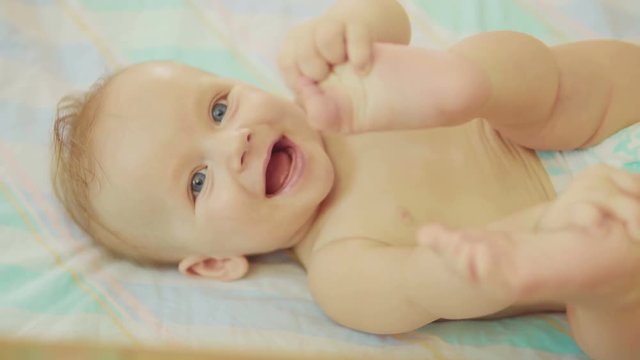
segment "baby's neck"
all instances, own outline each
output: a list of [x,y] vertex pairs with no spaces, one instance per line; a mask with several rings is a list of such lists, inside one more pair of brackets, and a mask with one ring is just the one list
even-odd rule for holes
[[318,215],[318,211],[316,211],[311,218],[298,229],[295,233],[291,239],[291,248],[296,255],[296,256],[303,264],[307,262],[305,261],[313,248],[313,236],[309,236],[309,232],[313,229],[313,225],[316,221]]
[[[301,228],[296,232],[292,238],[292,243],[291,248],[302,265],[306,266],[316,243],[318,228],[324,226],[318,223],[327,208],[332,202],[334,198],[337,178],[334,181],[329,192],[319,204],[314,212]],[[325,150],[331,159],[334,172],[338,171],[335,165],[335,156],[343,153],[344,142],[345,138],[341,135],[331,135],[320,133]]]
[[316,236],[313,234],[316,223],[322,211],[323,206],[321,204],[307,222],[296,232],[292,238],[292,245],[291,247],[296,256],[301,263],[306,266],[308,259],[312,253],[315,242]]

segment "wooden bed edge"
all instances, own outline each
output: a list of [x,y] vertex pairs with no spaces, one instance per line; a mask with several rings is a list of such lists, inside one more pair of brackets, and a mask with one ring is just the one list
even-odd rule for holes
[[190,360],[218,359],[225,360],[243,360],[247,359],[264,360],[316,360],[335,359],[335,354],[318,355],[294,354],[283,352],[247,350],[218,350],[214,349],[196,350],[183,347],[159,347],[144,345],[137,346],[115,345],[96,343],[86,343],[70,341],[49,341],[15,338],[0,338],[0,359],[17,360],[23,359],[56,360],[60,359],[69,360],[101,359],[118,360],[167,360],[171,359]]

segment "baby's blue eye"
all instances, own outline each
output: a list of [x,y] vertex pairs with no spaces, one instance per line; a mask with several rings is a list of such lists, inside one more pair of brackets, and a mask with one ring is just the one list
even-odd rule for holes
[[204,186],[206,178],[206,169],[203,169],[194,174],[194,175],[191,180],[191,191],[194,199],[196,199],[199,194],[202,190]]
[[211,114],[212,118],[216,124],[220,124],[222,122],[227,110],[227,104],[223,102],[216,102],[213,106],[211,110]]

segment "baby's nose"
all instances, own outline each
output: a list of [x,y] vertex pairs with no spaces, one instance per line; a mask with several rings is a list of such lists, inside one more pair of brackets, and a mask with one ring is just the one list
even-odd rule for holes
[[251,141],[252,133],[250,129],[246,128],[241,128],[233,130],[232,139],[230,146],[232,146],[230,159],[231,165],[230,163],[231,168],[235,171],[242,171],[244,168],[247,154],[249,150],[249,146]]

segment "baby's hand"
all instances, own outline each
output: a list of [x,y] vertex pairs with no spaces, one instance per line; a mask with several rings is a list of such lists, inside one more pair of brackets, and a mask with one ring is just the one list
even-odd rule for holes
[[[386,130],[401,130],[426,126],[427,119],[438,118],[432,112],[437,112],[437,106],[431,106],[424,92],[412,88],[410,71],[402,73],[398,70],[396,62],[399,58],[404,58],[413,51],[409,47],[390,44],[376,43],[371,48],[371,61],[369,72],[364,75],[349,62],[335,66],[325,80],[318,82],[306,77],[301,77],[297,82],[297,90],[298,100],[307,113],[307,121],[318,130],[350,134]],[[430,97],[431,101],[438,101],[437,97]]]
[[595,303],[639,303],[640,299],[640,236],[638,229],[640,218],[640,176],[604,165],[598,165],[582,173],[560,197],[552,203],[534,231],[455,230],[436,225],[425,226],[418,234],[418,243],[430,247],[458,274],[473,284],[491,289],[504,298],[515,300],[542,299],[576,304]]
[[372,35],[368,27],[357,19],[344,20],[332,15],[327,14],[293,28],[289,33],[281,50],[278,60],[280,69],[288,86],[296,92],[298,88],[298,81],[302,76],[316,82],[321,82],[327,78],[332,71],[333,67],[347,62],[360,72],[366,73],[370,64],[372,39]]

